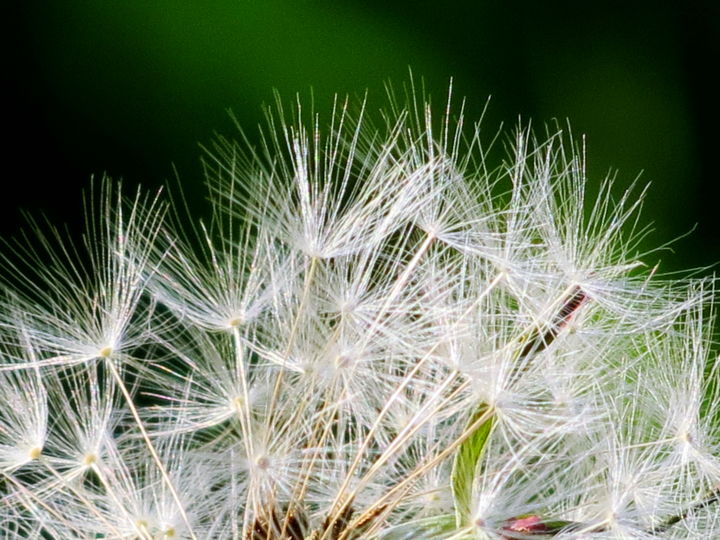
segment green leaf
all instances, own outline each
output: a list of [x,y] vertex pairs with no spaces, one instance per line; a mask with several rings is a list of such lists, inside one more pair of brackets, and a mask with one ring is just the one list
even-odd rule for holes
[[[455,456],[451,476],[451,483],[454,500],[456,524],[459,528],[468,525],[471,519],[471,503],[473,482],[488,439],[491,433],[495,419],[494,414],[489,414],[489,407],[483,402],[472,415],[467,424],[466,430],[472,430],[472,434],[460,445]],[[478,423],[486,415],[485,420]]]
[[567,530],[572,527],[577,527],[577,529],[584,528],[582,524],[577,522],[555,519],[557,520],[549,520],[543,521],[543,523],[547,529],[549,534],[555,535]]

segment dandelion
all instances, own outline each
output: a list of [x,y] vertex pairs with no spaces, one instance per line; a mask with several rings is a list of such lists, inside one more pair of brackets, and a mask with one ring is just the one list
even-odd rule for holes
[[393,97],[379,124],[371,124],[366,100],[354,114],[349,100],[337,99],[327,119],[297,102],[290,114],[279,100],[257,145],[220,138],[205,151],[210,219],[188,225],[181,199],[126,194],[108,178],[89,197],[85,236],[74,242],[52,227],[31,222],[36,233],[6,243],[0,297],[0,536],[11,538],[154,540],[343,540],[585,538],[713,538],[720,534],[720,455],[718,359],[712,343],[714,280],[663,278],[637,247],[646,233],[638,218],[643,194],[629,190],[614,199],[613,181],[606,179],[595,202],[586,200],[585,150],[560,131],[538,139],[529,128],[518,128],[503,163],[491,163],[490,141],[449,102],[439,115],[412,86],[405,101]]

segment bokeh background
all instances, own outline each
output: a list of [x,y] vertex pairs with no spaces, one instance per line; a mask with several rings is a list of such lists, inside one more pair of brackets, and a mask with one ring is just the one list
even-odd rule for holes
[[575,135],[587,137],[589,179],[594,186],[611,171],[617,171],[617,193],[640,176],[640,182],[652,184],[642,216],[656,229],[645,242],[648,248],[691,233],[648,259],[666,271],[712,265],[720,260],[720,224],[716,184],[720,181],[716,160],[719,123],[717,82],[720,3],[710,0],[672,5],[655,1],[613,2],[492,2],[240,0],[78,0],[57,2],[28,0],[4,9],[6,50],[3,164],[4,190],[0,202],[1,235],[8,237],[21,230],[21,211],[47,214],[51,220],[76,226],[82,222],[80,193],[93,174],[123,178],[125,185],[156,187],[178,174],[191,200],[203,199],[199,143],[209,143],[215,131],[233,137],[237,130],[227,114],[229,108],[252,136],[263,117],[261,104],[273,102],[273,88],[289,101],[298,92],[307,96],[311,88],[319,110],[328,105],[334,92],[362,96],[367,89],[371,109],[385,105],[385,82],[407,82],[409,66],[438,103],[442,103],[452,76],[456,95],[466,97],[469,117],[478,117],[491,96],[484,124],[489,132],[530,120],[538,128],[569,119]]

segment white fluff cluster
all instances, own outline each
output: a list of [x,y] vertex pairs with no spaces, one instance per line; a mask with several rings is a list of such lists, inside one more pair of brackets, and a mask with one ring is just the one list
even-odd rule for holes
[[447,108],[439,117],[411,93],[405,106],[394,103],[376,126],[338,100],[328,120],[295,106],[290,120],[278,105],[258,147],[219,139],[208,152],[207,175],[213,212],[210,220],[181,228],[182,200],[173,205],[141,195],[128,199],[108,180],[89,199],[86,235],[72,243],[52,227],[34,224],[38,237],[11,242],[3,264],[0,318],[0,537],[9,539],[270,540],[597,538],[720,538],[720,363],[711,351],[713,281],[660,279],[638,261],[638,200],[627,193],[615,200],[608,180],[595,200],[587,201],[583,155],[558,132],[540,141],[524,128],[507,144],[506,161],[491,164],[498,146],[486,145],[478,126],[469,128]]

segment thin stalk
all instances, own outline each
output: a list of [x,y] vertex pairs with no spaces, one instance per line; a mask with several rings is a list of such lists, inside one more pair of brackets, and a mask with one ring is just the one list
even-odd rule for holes
[[246,452],[248,456],[253,455],[253,449],[252,445],[253,437],[251,437],[250,428],[251,425],[249,392],[247,384],[247,375],[244,363],[244,359],[243,348],[241,340],[240,331],[238,327],[233,327],[233,335],[235,351],[235,357],[236,369],[239,369],[239,375],[241,382],[244,403],[242,407],[239,407],[238,414],[240,418],[241,428],[243,432],[243,441],[246,447]]
[[[284,352],[284,356],[287,356],[290,352],[295,339],[304,308],[308,298],[311,285],[318,263],[318,258],[313,256],[311,258],[309,267],[305,276],[305,281],[298,310],[295,316]],[[270,428],[270,424],[272,420],[274,408],[278,398],[284,373],[284,369],[280,369],[274,385],[272,396],[268,408],[269,412],[266,423],[266,431]]]
[[29,499],[20,503],[31,512],[34,512],[30,501],[34,501],[36,503],[61,523],[65,524],[66,527],[71,528],[71,526],[63,516],[43,501],[35,494],[29,490],[21,483],[9,474],[7,472],[3,472],[3,476],[18,489],[22,495],[17,497],[22,500],[22,496],[26,497]]
[[179,496],[165,467],[159,457],[141,420],[138,412],[133,402],[132,397],[113,362],[108,355],[105,359],[109,369],[119,386],[134,419],[141,433],[143,439],[153,459],[160,470],[163,480],[168,488],[177,506],[183,520],[188,529],[188,532],[193,540],[197,540],[186,512],[180,500]]
[[113,530],[119,538],[121,535],[120,531],[102,515],[98,509],[78,490],[74,487],[45,459],[41,459],[40,461],[63,486],[71,491],[88,509],[92,513],[109,528]]
[[[338,506],[344,507],[346,505],[340,501],[340,497],[347,489],[352,475],[359,465],[370,443],[372,438],[383,420],[397,399],[409,384],[413,381],[415,376],[422,367],[441,344],[438,340],[415,365],[408,373],[404,380],[397,386],[379,413],[375,421],[366,435],[353,462],[347,471],[346,476],[331,507],[335,511]],[[458,319],[455,323],[457,325],[476,308],[479,303],[503,280],[503,274],[499,273],[488,285],[488,286],[472,303]]]
[[[411,481],[444,460],[461,445],[472,436],[472,434],[495,414],[494,409],[488,408],[485,412],[475,419],[468,427],[462,435],[445,448],[432,459],[387,492],[370,507],[351,522],[348,529],[351,530],[355,523],[363,520],[370,514],[377,512],[377,509],[385,505],[385,501],[389,499],[397,492],[408,488]],[[346,540],[347,536],[345,535],[338,540]]]
[[662,522],[647,532],[656,534],[665,532],[679,522],[687,518],[691,513],[716,503],[720,501],[720,486],[710,491],[703,499],[694,504],[683,512],[667,518]]
[[105,476],[97,464],[95,463],[90,466],[95,473],[108,494],[118,508],[122,513],[125,519],[140,536],[141,537],[148,540],[152,540],[147,533],[142,530],[139,525],[129,514],[126,509],[124,504],[120,501],[111,485],[107,480]]

